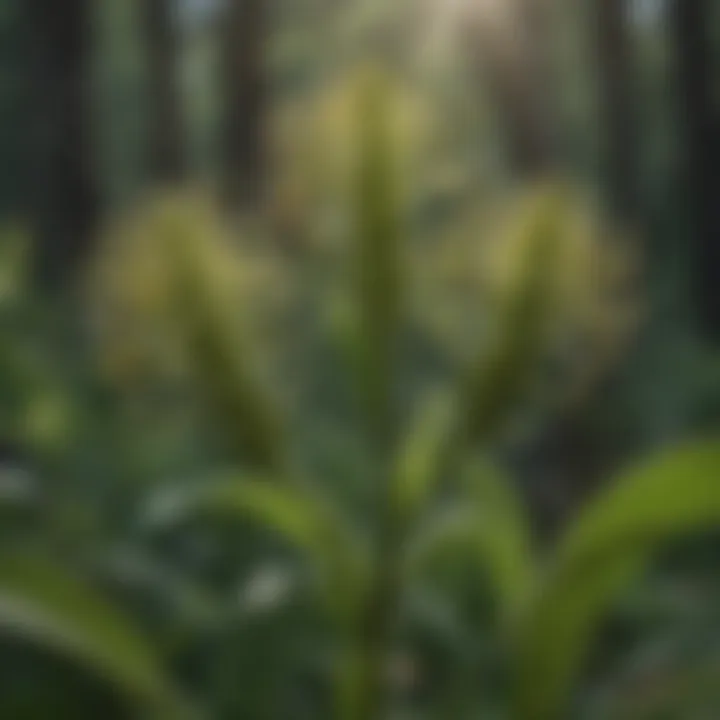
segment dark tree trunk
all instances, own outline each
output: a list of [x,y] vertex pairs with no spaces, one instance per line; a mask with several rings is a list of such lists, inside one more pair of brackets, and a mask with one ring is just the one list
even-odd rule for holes
[[265,112],[266,86],[264,74],[265,0],[229,0],[225,16],[222,20],[223,45],[222,54],[222,84],[225,101],[222,135],[223,196],[230,209],[259,210],[264,197],[266,174],[266,119]]
[[149,172],[156,183],[171,183],[181,180],[185,172],[183,116],[178,74],[179,62],[179,45],[176,6],[175,0],[144,0],[144,13],[145,45],[147,49],[148,91],[148,117],[147,152]]
[[27,203],[30,191],[29,174],[30,169],[29,158],[33,145],[27,133],[30,114],[26,105],[27,85],[22,82],[27,76],[28,33],[21,4],[15,1],[8,10],[0,14],[0,65],[3,69],[0,80],[0,165],[3,169],[0,178],[0,217],[24,217],[27,213]]
[[591,19],[595,37],[597,72],[599,87],[599,105],[603,138],[602,153],[608,204],[616,219],[624,223],[635,222],[638,209],[639,199],[638,195],[639,137],[636,113],[635,65],[627,18],[629,7],[629,0],[595,0]]
[[713,71],[712,34],[711,16],[716,0],[672,0],[671,23],[675,39],[680,119],[685,156],[685,176],[692,215],[693,232],[695,238],[694,261],[697,304],[704,333],[715,342],[720,341],[720,203],[717,196],[720,191],[720,126],[714,101],[715,83],[719,80]]
[[71,280],[74,270],[90,249],[98,218],[98,196],[90,104],[92,72],[92,16],[93,0],[25,0],[32,34],[30,88],[30,101],[33,124],[31,130],[34,147],[32,212],[37,245],[37,265],[40,283],[51,288],[62,286]]

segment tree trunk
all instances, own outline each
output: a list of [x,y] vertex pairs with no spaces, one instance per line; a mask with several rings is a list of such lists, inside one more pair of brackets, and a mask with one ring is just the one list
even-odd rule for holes
[[695,242],[694,246],[695,288],[700,319],[705,335],[714,342],[720,341],[720,203],[717,198],[720,179],[720,125],[713,97],[716,78],[712,67],[711,18],[714,0],[672,0],[671,18],[676,50],[678,103],[680,108],[680,121],[685,157],[685,178],[690,204]]
[[35,148],[34,177],[33,222],[37,245],[37,268],[40,283],[50,289],[69,283],[78,264],[90,249],[98,218],[98,192],[95,172],[96,168],[91,118],[92,0],[26,0],[32,36],[32,69],[30,82],[31,110],[34,123],[31,131]]
[[638,210],[639,136],[636,113],[635,66],[627,19],[629,0],[595,0],[591,19],[595,37],[597,72],[599,87],[599,106],[603,138],[602,153],[608,204],[616,219],[623,223],[634,223]]
[[164,184],[181,181],[185,171],[184,143],[182,103],[178,77],[179,47],[175,0],[143,0],[144,12],[145,45],[147,49],[148,93],[148,115],[147,152],[149,171],[154,182]]
[[264,76],[265,0],[229,0],[225,16],[222,20],[223,43],[222,56],[222,84],[225,101],[222,135],[223,196],[228,206],[234,210],[259,211],[264,196],[266,173],[266,153],[265,80]]

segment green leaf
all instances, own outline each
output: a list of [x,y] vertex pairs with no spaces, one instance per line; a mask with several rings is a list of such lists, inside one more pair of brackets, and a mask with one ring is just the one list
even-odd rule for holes
[[390,430],[394,368],[399,317],[401,206],[398,189],[395,145],[391,125],[392,116],[389,92],[381,72],[372,72],[365,77],[358,94],[357,113],[358,120],[357,159],[354,194],[354,220],[357,236],[357,264],[359,331],[362,374],[362,390],[370,425],[376,436],[385,441]]
[[150,512],[153,524],[157,526],[173,525],[192,515],[236,518],[255,523],[277,534],[307,557],[319,571],[329,606],[341,620],[353,612],[363,589],[367,570],[363,548],[348,526],[337,513],[308,488],[297,485],[283,485],[265,480],[240,480],[232,479],[210,483],[185,491],[175,488],[169,493],[157,498]]
[[172,718],[189,717],[189,712],[170,687],[149,645],[124,617],[80,581],[37,556],[4,556],[0,561],[0,630],[59,653],[105,679],[138,704],[151,712],[153,717]]
[[516,611],[530,589],[534,579],[535,567],[530,524],[521,499],[515,489],[513,479],[503,473],[497,465],[475,460],[464,475],[466,491],[478,511],[482,528],[479,533],[486,547],[487,558],[502,605],[509,616]]
[[446,393],[441,393],[431,397],[429,401],[419,411],[398,454],[393,474],[394,492],[393,502],[399,517],[406,524],[415,520],[428,503],[437,484],[443,476],[445,456],[448,451],[450,436],[454,429],[454,406]]
[[592,504],[570,530],[518,628],[518,654],[517,717],[523,720],[544,720],[560,717],[575,680],[581,671],[586,652],[602,618],[621,589],[644,568],[650,555],[674,538],[720,525],[720,443],[714,440],[695,443],[663,454],[622,475],[605,494]]
[[518,249],[519,255],[514,264],[504,298],[498,311],[495,327],[485,355],[468,373],[460,389],[459,396],[462,406],[459,431],[462,437],[470,441],[486,440],[501,429],[527,389],[544,351],[556,304],[556,268],[561,248],[564,216],[566,209],[562,195],[554,188],[544,188],[531,196],[527,210],[521,209],[518,237],[507,240]]
[[440,513],[418,533],[409,545],[407,559],[410,571],[415,572],[433,557],[447,553],[461,553],[474,559],[480,571],[487,575],[505,620],[511,620],[526,597],[534,579],[534,565],[528,521],[508,479],[490,464],[475,462],[465,474],[466,485],[465,496],[444,512]]
[[283,439],[278,416],[250,369],[250,352],[238,327],[237,314],[228,277],[228,267],[238,260],[232,255],[229,243],[210,210],[191,206],[185,211],[172,204],[167,211],[165,231],[172,236],[176,308],[190,360],[203,396],[203,400],[215,417],[230,446],[239,449],[241,457],[262,470],[283,470]]

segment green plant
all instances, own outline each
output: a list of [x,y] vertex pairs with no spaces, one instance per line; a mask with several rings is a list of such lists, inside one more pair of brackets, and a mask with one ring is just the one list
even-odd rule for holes
[[[151,503],[152,526],[167,528],[195,515],[240,517],[272,530],[309,559],[325,610],[339,643],[334,718],[354,720],[386,717],[389,704],[388,664],[394,650],[403,597],[412,590],[428,559],[445,549],[471,555],[478,573],[487,574],[501,610],[501,632],[512,667],[510,713],[516,720],[549,720],[562,716],[592,638],[613,598],[661,545],[682,534],[720,524],[720,492],[717,487],[720,446],[715,440],[699,441],[670,452],[622,475],[574,524],[555,550],[543,558],[532,545],[528,522],[510,484],[482,455],[533,386],[555,333],[559,299],[555,273],[564,249],[568,199],[558,186],[536,191],[521,214],[516,256],[494,306],[493,323],[480,358],[468,366],[454,389],[431,393],[415,407],[407,430],[396,395],[404,308],[401,201],[388,122],[388,96],[379,77],[371,77],[360,94],[355,219],[357,238],[355,313],[339,337],[361,402],[364,438],[370,453],[371,517],[365,525],[352,521],[322,493],[293,455],[287,432],[253,376],[248,349],[231,316],[232,304],[223,294],[203,230],[184,201],[163,203],[151,217],[152,233],[163,237],[161,314],[169,313],[173,347],[181,352],[183,371],[197,384],[199,395],[236,448],[244,470],[188,488],[174,486]],[[0,567],[0,621],[22,634],[60,648],[171,717],[182,711],[140,638],[87,590],[33,558]]]

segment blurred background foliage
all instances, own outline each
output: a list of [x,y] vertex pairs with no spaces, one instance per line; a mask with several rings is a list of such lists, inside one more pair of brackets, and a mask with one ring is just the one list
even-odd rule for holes
[[0,712],[7,718],[94,717],[322,718],[701,719],[715,717],[720,701],[720,578],[718,574],[720,363],[720,120],[717,95],[720,7],[708,0],[44,0],[0,1],[0,487]]

